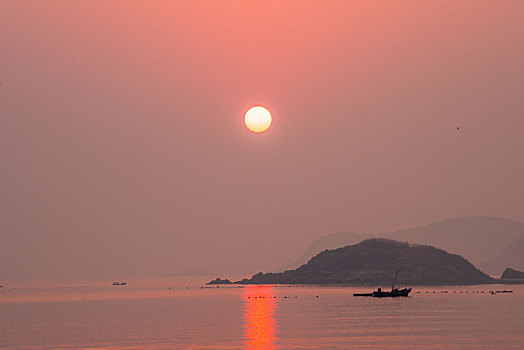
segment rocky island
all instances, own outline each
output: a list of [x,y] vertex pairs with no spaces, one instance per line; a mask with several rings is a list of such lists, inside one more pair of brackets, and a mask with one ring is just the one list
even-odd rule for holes
[[331,250],[326,250],[316,255],[305,264],[294,270],[289,270],[278,273],[257,273],[250,278],[235,282],[237,284],[336,284],[382,286],[390,284],[396,270],[400,270],[399,281],[401,285],[467,285],[496,283],[501,280],[494,279],[480,271],[468,261],[462,257],[431,246],[410,244],[382,238],[367,239],[357,244]]
[[520,280],[524,280],[524,272],[510,268],[506,268],[501,276],[501,279]]
[[225,279],[217,278],[216,279],[211,281],[206,284],[209,285],[215,285],[228,284],[232,284],[232,283],[229,279]]

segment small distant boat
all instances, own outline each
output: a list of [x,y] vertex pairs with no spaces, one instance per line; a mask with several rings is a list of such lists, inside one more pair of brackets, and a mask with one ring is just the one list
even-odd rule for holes
[[395,278],[392,284],[392,286],[391,291],[384,291],[380,288],[379,287],[377,291],[373,291],[372,293],[354,293],[353,296],[363,296],[380,297],[378,298],[385,297],[407,297],[411,291],[412,289],[413,288],[408,288],[398,289],[398,287],[395,287],[397,280],[399,270],[397,270]]
[[120,282],[116,281],[112,283],[112,285],[117,286],[123,286],[127,284],[127,282],[122,281]]

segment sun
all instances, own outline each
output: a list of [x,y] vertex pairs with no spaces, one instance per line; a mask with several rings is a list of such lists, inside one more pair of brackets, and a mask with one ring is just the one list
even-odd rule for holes
[[270,126],[272,122],[272,118],[271,114],[268,109],[261,106],[256,106],[251,108],[246,112],[245,117],[245,124],[247,128],[251,131],[255,133],[260,133],[266,131]]

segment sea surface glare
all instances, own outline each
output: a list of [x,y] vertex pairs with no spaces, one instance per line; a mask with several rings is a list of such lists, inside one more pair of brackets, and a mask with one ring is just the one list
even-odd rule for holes
[[[204,282],[202,278],[167,277],[162,279],[142,281],[129,280],[127,286],[112,286],[111,282],[6,284],[0,291],[0,348],[5,349],[376,349],[380,348],[415,349],[524,349],[524,286],[506,285],[415,287],[408,298],[393,298],[352,297],[353,292],[369,292],[372,288],[341,287],[331,286],[260,286],[199,288]],[[513,293],[489,294],[490,290],[513,290]]]

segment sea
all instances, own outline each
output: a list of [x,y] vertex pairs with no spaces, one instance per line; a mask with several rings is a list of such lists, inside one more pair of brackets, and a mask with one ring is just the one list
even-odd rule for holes
[[5,349],[524,349],[524,285],[430,286],[415,286],[409,297],[393,298],[354,297],[353,293],[371,292],[373,288],[345,286],[287,286],[283,285],[245,286],[204,286],[211,277],[197,276],[167,276],[153,279],[128,280],[126,286],[112,286],[112,281],[7,283],[0,291],[0,348]]

